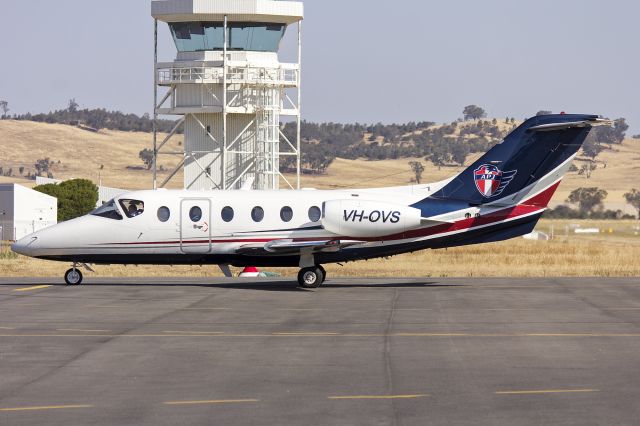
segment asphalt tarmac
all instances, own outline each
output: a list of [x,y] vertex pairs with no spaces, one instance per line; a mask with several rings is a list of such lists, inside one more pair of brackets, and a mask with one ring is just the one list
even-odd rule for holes
[[71,287],[58,284],[62,279],[0,279],[0,425],[418,425],[518,425],[564,424],[587,425],[639,424],[640,420],[640,279],[594,278],[542,279],[330,279],[319,290],[302,290],[292,281],[273,279],[104,279],[86,274],[85,285]]

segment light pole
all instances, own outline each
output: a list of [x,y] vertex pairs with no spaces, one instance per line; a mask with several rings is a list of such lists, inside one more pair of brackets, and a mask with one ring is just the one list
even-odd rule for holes
[[1,215],[0,224],[0,241],[4,241],[4,231],[5,227],[4,225],[6,213],[6,210],[0,210],[0,217]]

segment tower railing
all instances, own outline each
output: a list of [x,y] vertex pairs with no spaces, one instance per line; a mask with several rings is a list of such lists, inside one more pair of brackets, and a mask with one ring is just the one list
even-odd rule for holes
[[[281,64],[277,67],[261,66],[239,66],[229,65],[226,78],[227,83],[266,85],[286,87],[297,87],[299,83],[299,69],[297,64]],[[203,65],[192,65],[158,64],[156,68],[158,85],[168,85],[184,83],[222,84],[224,77],[224,68],[220,62],[203,62]]]

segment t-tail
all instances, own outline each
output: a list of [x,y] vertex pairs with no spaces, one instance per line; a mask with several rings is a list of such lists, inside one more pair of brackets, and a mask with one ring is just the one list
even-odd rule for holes
[[422,210],[422,217],[433,217],[472,207],[492,208],[516,206],[522,203],[539,208],[546,208],[561,179],[569,169],[571,163],[593,126],[609,123],[595,115],[575,114],[552,114],[533,117],[527,120],[509,134],[503,142],[493,147],[485,154],[443,187],[412,206]]

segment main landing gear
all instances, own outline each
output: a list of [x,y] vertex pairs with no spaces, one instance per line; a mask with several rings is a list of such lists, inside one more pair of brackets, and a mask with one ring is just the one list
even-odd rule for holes
[[314,265],[316,266],[302,268],[298,274],[298,282],[300,287],[307,288],[317,288],[323,283],[326,278],[326,270],[320,265]]

